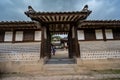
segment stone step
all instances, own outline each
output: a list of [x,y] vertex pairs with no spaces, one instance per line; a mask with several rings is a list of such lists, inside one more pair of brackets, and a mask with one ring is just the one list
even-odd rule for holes
[[72,75],[79,74],[75,71],[51,71],[53,72],[49,71],[43,71],[45,72],[41,74],[46,75]]
[[74,67],[76,65],[74,64],[44,64],[44,67],[67,67],[65,66],[70,67]]
[[44,66],[45,71],[46,70],[51,70],[60,71],[64,71],[67,70],[65,71],[70,70],[74,70],[74,66],[69,66],[71,65],[67,66],[63,66],[59,65],[61,66]]
[[65,72],[67,71],[62,72],[64,71],[59,72],[61,71],[51,72],[52,71],[49,72],[47,71],[41,74],[48,76],[57,75],[74,75],[78,74],[74,71],[69,72],[71,71],[69,71]]
[[75,60],[73,59],[50,59],[46,61],[46,64],[75,64]]
[[46,64],[43,66],[44,74],[47,75],[58,75],[71,74],[76,74],[75,67],[77,65],[73,64]]
[[47,68],[49,69],[45,69],[45,71],[50,72],[59,72],[57,71],[62,72],[69,72],[74,71],[74,68]]

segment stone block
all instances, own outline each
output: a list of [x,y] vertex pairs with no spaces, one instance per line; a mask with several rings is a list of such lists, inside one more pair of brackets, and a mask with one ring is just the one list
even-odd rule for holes
[[120,58],[120,41],[87,41],[83,42],[79,42],[80,46],[81,59],[101,59],[116,58]]

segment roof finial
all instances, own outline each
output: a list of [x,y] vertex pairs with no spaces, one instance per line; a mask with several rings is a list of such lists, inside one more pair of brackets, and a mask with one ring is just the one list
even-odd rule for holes
[[29,13],[34,12],[36,11],[31,7],[33,6],[28,6],[28,12],[31,12]]
[[88,5],[85,5],[83,9],[82,10],[82,11],[87,12],[88,10]]

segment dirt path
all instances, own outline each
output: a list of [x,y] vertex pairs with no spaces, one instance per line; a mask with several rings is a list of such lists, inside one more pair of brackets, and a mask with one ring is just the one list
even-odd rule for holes
[[118,78],[116,79],[115,80],[120,80],[120,74],[98,74],[96,75],[71,75],[57,76],[47,76],[33,75],[35,76],[31,75],[25,75],[27,76],[23,75],[25,76],[21,75],[23,76],[17,76],[19,75],[15,76],[16,75],[12,76],[8,76],[4,77],[6,76],[0,78],[0,80],[97,80],[108,79],[112,78],[114,80],[113,77],[114,78]]

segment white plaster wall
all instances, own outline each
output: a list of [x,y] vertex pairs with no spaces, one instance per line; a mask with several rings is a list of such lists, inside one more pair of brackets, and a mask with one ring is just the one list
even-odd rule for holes
[[97,29],[99,30],[95,30],[96,39],[103,39],[103,34],[101,29]]
[[78,39],[79,40],[85,40],[84,31],[85,30],[79,30],[77,31]]
[[113,34],[112,29],[105,29],[106,40],[107,39],[113,39]]
[[23,31],[17,31],[15,37],[15,41],[23,41]]
[[5,32],[4,42],[5,41],[12,41],[13,33],[14,32],[8,31],[10,32]]
[[36,41],[40,41],[41,39],[41,31],[35,31],[35,39]]

